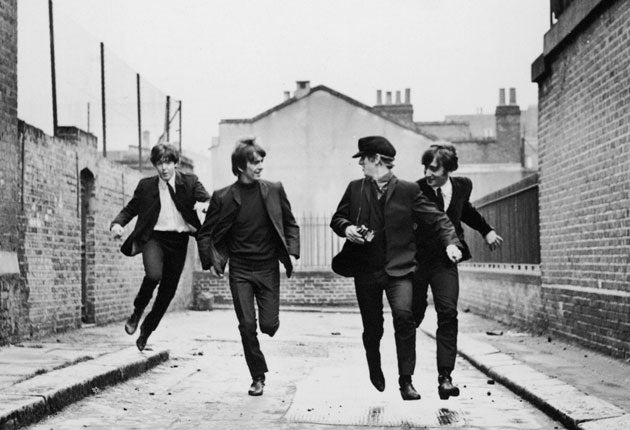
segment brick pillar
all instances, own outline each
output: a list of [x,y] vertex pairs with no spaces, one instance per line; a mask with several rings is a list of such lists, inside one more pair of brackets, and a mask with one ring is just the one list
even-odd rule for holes
[[500,89],[500,103],[496,108],[495,114],[496,124],[496,140],[503,155],[502,159],[506,162],[518,163],[523,164],[522,155],[521,124],[521,111],[519,106],[515,103],[516,99],[515,92],[510,94],[510,103],[514,102],[514,104],[505,105],[505,89]]
[[0,273],[2,273],[3,258],[8,258],[6,253],[15,253],[18,248],[18,240],[19,186],[19,159],[20,152],[18,142],[17,95],[17,0],[0,0],[0,152],[3,158],[2,167],[0,171],[0,254]]
[[20,249],[19,216],[21,212],[20,192],[21,182],[21,152],[18,135],[17,100],[17,0],[0,0],[0,154],[2,154],[2,166],[0,170],[0,345],[17,340],[28,332],[28,291],[25,280],[21,277],[18,261],[18,253]]

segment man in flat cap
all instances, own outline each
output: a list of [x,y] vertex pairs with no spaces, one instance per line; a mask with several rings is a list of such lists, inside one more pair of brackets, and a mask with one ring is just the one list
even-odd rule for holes
[[358,140],[359,152],[352,157],[358,158],[365,178],[350,182],[329,224],[336,234],[347,239],[342,250],[333,260],[332,265],[335,272],[343,276],[354,277],[355,289],[363,325],[363,340],[369,371],[370,380],[378,391],[385,390],[385,379],[381,367],[380,343],[383,333],[383,306],[382,297],[384,291],[390,305],[393,318],[397,354],[400,392],[403,400],[418,400],[420,396],[411,383],[415,365],[416,327],[412,311],[413,288],[411,283],[416,265],[415,257],[416,247],[416,226],[422,224],[435,231],[446,251],[448,258],[455,262],[461,258],[460,243],[454,228],[447,216],[422,194],[417,184],[399,179],[392,172],[396,150],[386,138],[379,136],[368,136]]

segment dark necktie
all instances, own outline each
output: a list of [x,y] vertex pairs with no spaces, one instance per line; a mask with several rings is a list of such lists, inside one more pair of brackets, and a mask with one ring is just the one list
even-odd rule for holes
[[437,198],[437,204],[438,208],[442,211],[444,211],[444,201],[443,196],[441,190],[441,188],[437,188],[436,192]]
[[183,213],[181,206],[175,196],[175,193],[170,183],[168,182],[166,182],[169,193],[174,203],[177,210],[181,213]]

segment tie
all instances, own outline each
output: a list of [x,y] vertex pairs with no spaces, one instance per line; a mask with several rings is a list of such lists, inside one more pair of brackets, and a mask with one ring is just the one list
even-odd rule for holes
[[175,196],[175,192],[169,182],[166,182],[169,193],[174,203],[177,210],[181,213],[183,213],[181,206]]
[[442,211],[444,211],[444,201],[443,196],[441,190],[441,188],[437,188],[436,192],[437,198],[437,204],[438,208]]

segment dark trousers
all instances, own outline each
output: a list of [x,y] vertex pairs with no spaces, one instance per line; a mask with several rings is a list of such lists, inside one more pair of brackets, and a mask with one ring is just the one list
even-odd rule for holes
[[185,233],[154,231],[150,239],[143,247],[142,253],[145,275],[139,291],[134,301],[135,312],[141,314],[151,300],[155,288],[159,285],[156,298],[151,310],[144,320],[141,326],[141,331],[149,334],[155,330],[174,296],[185,263],[189,236]]
[[230,261],[229,272],[229,283],[235,310],[239,323],[239,327],[246,362],[252,377],[263,376],[268,370],[265,358],[261,350],[257,335],[257,325],[255,303],[257,303],[260,331],[272,337],[279,328],[279,286],[280,282],[279,265],[277,259],[263,264],[250,263],[240,261],[236,263]]
[[410,375],[414,374],[416,355],[415,349],[416,337],[416,329],[412,312],[412,277],[391,277],[383,271],[355,276],[355,288],[363,325],[363,342],[369,367],[373,370],[377,365],[380,369],[380,342],[383,335],[383,291],[384,291],[392,311],[399,375]]
[[457,351],[458,315],[457,306],[459,287],[458,271],[456,265],[445,261],[428,261],[420,263],[414,278],[414,301],[413,305],[414,319],[418,325],[423,321],[427,305],[428,288],[430,284],[438,320],[438,327],[436,333],[437,355],[437,367],[439,372],[444,371],[450,373],[454,368]]

